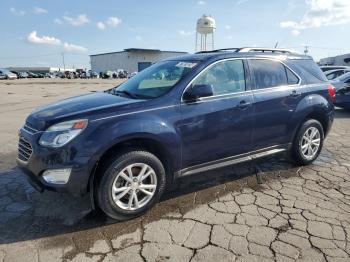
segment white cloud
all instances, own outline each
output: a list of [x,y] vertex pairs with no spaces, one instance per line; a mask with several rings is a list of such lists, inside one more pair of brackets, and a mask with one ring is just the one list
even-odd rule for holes
[[54,23],[58,24],[59,25],[63,24],[62,20],[57,18],[55,20],[54,18]]
[[295,36],[299,36],[301,32],[297,29],[293,29],[292,31],[291,29],[291,33]]
[[193,33],[195,32],[191,31],[180,30],[178,31],[180,35],[185,36],[189,36],[193,35]]
[[107,19],[107,23],[106,21],[107,25],[109,25],[111,27],[115,27],[119,25],[122,21],[122,20],[117,17],[110,17]]
[[57,39],[58,38],[48,36],[44,36],[40,37],[38,36],[36,31],[32,31],[27,37],[27,41],[31,43],[39,44],[52,45],[62,45],[61,40]]
[[226,26],[225,24],[225,29],[229,30],[230,28],[231,30],[231,26],[227,24]]
[[10,10],[11,13],[15,15],[21,15],[19,16],[25,15],[25,11],[21,10],[18,10],[13,7],[11,7]]
[[207,2],[201,0],[196,3],[199,5],[205,5],[206,3]]
[[33,13],[38,14],[45,14],[49,12],[45,9],[40,7],[36,7],[33,9]]
[[77,45],[66,43],[64,43],[63,46],[66,51],[72,51],[83,52],[87,52],[88,50],[87,48]]
[[63,19],[69,23],[74,26],[82,26],[90,22],[90,21],[86,14],[80,14],[75,17],[63,16]]
[[106,26],[103,22],[99,21],[98,23],[97,21],[97,25],[96,23],[97,28],[101,30],[105,30],[106,28]]
[[350,0],[305,0],[308,9],[301,19],[298,21],[284,21],[280,23],[280,27],[284,28],[288,28],[294,30],[301,30],[309,28],[318,28],[324,26],[341,24],[350,23]]
[[62,47],[67,51],[71,51],[71,52],[75,51],[80,52],[84,52],[88,51],[88,49],[84,47],[77,45],[71,44],[66,42],[62,42],[60,39],[50,36],[38,36],[37,32],[35,31],[31,31],[26,38],[28,42],[35,44],[47,45],[52,46],[58,46]]

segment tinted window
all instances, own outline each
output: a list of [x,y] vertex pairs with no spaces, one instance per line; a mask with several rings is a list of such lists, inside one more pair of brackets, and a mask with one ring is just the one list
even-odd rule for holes
[[287,85],[287,80],[286,71],[284,65],[278,61],[266,60],[258,59],[260,60],[250,60],[250,66],[253,72],[255,80],[256,88],[261,89],[280,86]]
[[220,95],[224,94],[240,92],[245,91],[245,79],[244,68],[242,60],[225,60],[227,61],[222,61],[215,64],[206,70],[194,81],[192,85],[208,84],[213,86],[214,95]]
[[288,84],[290,85],[294,85],[299,83],[299,79],[291,70],[286,67],[285,67],[287,75]]
[[293,60],[295,64],[297,64],[302,70],[303,68],[303,72],[306,77],[308,83],[318,83],[328,81],[323,72],[322,71],[313,60],[309,59],[307,60]]

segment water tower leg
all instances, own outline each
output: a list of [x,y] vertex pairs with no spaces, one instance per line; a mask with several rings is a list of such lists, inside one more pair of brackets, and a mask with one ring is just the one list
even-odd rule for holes
[[196,31],[195,44],[195,52],[197,52],[198,42],[198,34]]
[[212,50],[214,50],[214,31],[212,34]]

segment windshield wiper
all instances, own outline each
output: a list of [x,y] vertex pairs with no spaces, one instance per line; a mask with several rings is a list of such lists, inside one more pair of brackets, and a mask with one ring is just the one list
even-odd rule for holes
[[113,90],[112,93],[116,95],[125,95],[131,98],[136,98],[138,97],[134,94],[128,91],[124,90]]
[[148,99],[152,98],[152,97],[141,94],[138,94],[130,92],[126,90],[117,90],[113,89],[111,90],[112,94],[117,95],[126,95],[131,98],[136,99]]

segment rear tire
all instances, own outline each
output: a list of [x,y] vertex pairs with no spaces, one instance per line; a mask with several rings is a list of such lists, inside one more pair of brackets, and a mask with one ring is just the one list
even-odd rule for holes
[[308,165],[315,161],[319,155],[322,149],[324,140],[324,131],[322,126],[320,122],[314,119],[310,119],[303,123],[299,129],[293,142],[292,149],[292,154],[295,161],[299,164],[304,165]]
[[137,150],[120,154],[111,159],[102,169],[100,173],[101,177],[96,188],[97,204],[107,216],[120,221],[134,218],[141,215],[158,202],[165,189],[166,181],[166,177],[165,170],[160,160],[154,155],[146,151]]

